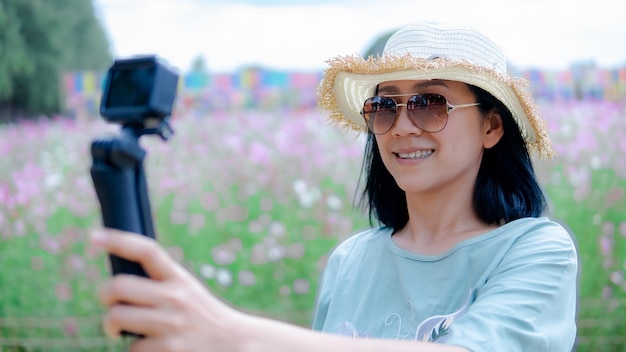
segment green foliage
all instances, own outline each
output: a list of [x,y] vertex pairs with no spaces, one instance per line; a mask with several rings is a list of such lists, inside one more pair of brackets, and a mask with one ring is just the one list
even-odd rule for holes
[[387,41],[395,31],[395,30],[381,34],[378,38],[377,36],[376,40],[373,43],[366,51],[363,56],[365,58],[372,56],[376,57],[378,55],[382,55],[383,50]]
[[10,117],[59,113],[61,109],[60,73],[64,70],[72,70],[105,69],[111,60],[108,41],[104,31],[96,16],[91,0],[67,0],[61,1],[27,0],[14,1],[8,0],[0,0],[0,111],[5,111]]
[[32,61],[27,60],[27,55],[26,44],[21,35],[21,27],[18,19],[16,15],[16,9],[15,2],[7,4],[9,0],[0,0],[0,59],[0,96],[0,100],[5,99],[11,96],[14,90],[12,76],[14,75],[25,74],[33,70],[33,66]]
[[70,70],[92,70],[105,69],[110,65],[112,58],[111,58],[109,42],[107,37],[95,13],[91,0],[64,0],[62,6],[55,4],[58,7],[64,8],[62,18],[65,25],[61,28],[64,32],[63,37],[73,39],[64,42],[62,68]]
[[192,64],[192,72],[199,72],[207,74],[209,70],[205,58],[201,56],[197,56],[194,60]]

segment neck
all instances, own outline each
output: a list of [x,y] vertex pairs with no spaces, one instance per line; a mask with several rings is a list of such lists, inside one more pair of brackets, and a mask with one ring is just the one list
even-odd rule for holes
[[414,252],[426,254],[435,254],[444,252],[461,241],[471,238],[488,231],[495,227],[486,224],[479,219],[472,206],[472,189],[465,192],[459,192],[459,190],[447,190],[445,195],[440,192],[425,194],[407,194],[407,201],[409,216],[409,220],[406,226],[394,235],[394,240],[399,246]]

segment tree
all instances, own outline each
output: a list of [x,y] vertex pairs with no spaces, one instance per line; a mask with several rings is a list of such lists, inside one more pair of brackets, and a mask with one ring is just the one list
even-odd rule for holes
[[205,59],[203,56],[197,56],[193,61],[191,67],[191,71],[198,72],[208,73],[209,69]]
[[72,70],[102,70],[108,68],[112,60],[110,49],[109,41],[103,28],[96,14],[91,0],[62,0],[63,5],[55,4],[57,7],[61,7],[65,24],[62,29],[65,31],[64,36],[73,39],[64,43],[63,50],[64,55],[62,68]]
[[20,20],[17,17],[15,3],[8,3],[8,0],[0,0],[0,101],[11,97],[14,91],[13,75],[26,74],[34,69],[32,61],[28,60],[28,55],[26,45],[22,37]]
[[372,56],[376,57],[378,55],[382,55],[384,47],[387,41],[392,34],[396,32],[395,31],[394,29],[393,31],[387,32],[379,36],[374,42],[366,51],[363,57],[367,59],[368,57]]
[[96,16],[91,0],[61,0],[57,1],[37,0],[0,0],[0,110],[10,115],[34,116],[44,114],[53,114],[61,111],[61,96],[60,81],[61,73],[66,70],[102,70],[111,63],[108,40],[103,29]]

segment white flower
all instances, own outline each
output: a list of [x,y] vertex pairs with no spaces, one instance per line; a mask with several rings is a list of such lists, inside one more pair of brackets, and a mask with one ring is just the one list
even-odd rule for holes
[[343,200],[335,195],[331,195],[327,198],[326,202],[328,207],[333,210],[339,210],[342,208],[343,204]]
[[213,279],[215,276],[216,270],[212,265],[206,264],[202,264],[200,267],[200,276],[206,279]]
[[226,269],[221,268],[217,270],[216,275],[216,282],[222,286],[226,287],[231,285],[233,280],[232,275],[230,271]]

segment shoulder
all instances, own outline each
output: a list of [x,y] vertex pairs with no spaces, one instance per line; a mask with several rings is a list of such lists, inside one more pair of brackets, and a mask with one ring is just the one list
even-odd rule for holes
[[[491,275],[501,272],[505,272],[513,268],[528,266],[535,268],[542,263],[547,264],[546,268],[550,268],[558,270],[576,270],[578,263],[578,256],[573,236],[560,224],[545,217],[528,217],[515,220],[503,225],[491,232],[468,241],[463,249],[472,253],[479,252],[490,256],[492,265]],[[526,272],[530,275],[540,272],[533,269]]]
[[[506,251],[501,263],[503,267],[521,266],[526,265],[536,268],[544,264],[545,270],[552,269],[559,271],[565,270],[569,272],[576,272],[578,263],[578,256],[573,236],[559,223],[544,217],[538,218],[526,218],[517,220],[501,227],[512,235],[510,247]],[[530,270],[529,275],[539,274],[542,270]]]
[[356,270],[368,270],[372,265],[376,265],[376,258],[380,258],[380,252],[377,256],[376,251],[380,251],[387,247],[385,243],[391,234],[392,229],[378,228],[363,231],[352,235],[338,244],[330,253],[324,266],[324,273],[322,283],[323,292],[327,292],[333,286],[338,277],[343,277],[352,273]]
[[546,217],[541,217],[537,218],[523,218],[511,223],[510,224],[513,231],[518,233],[519,240],[524,241],[533,241],[538,245],[566,247],[575,250],[573,234],[572,234],[561,224]]
[[561,224],[546,217],[529,217],[515,220],[504,225],[497,230],[498,233],[507,237],[512,237],[517,242],[521,242],[532,241],[538,244],[546,244],[559,245],[573,248],[573,236]]
[[473,251],[479,250],[492,252],[495,257],[510,254],[514,252],[522,253],[526,251],[534,252],[543,250],[558,249],[568,256],[576,253],[573,236],[560,224],[546,217],[527,217],[515,220],[505,224],[492,231],[465,241],[457,246],[455,249],[469,249]]
[[567,232],[562,225],[546,217],[526,217],[515,220],[501,226],[501,228],[504,229],[514,230],[524,232],[531,232],[544,230],[548,230],[560,232],[566,234]]
[[356,248],[360,248],[369,244],[373,242],[379,242],[383,241],[388,237],[385,235],[391,235],[391,229],[389,228],[380,227],[365,230],[358,232],[350,236],[338,244],[333,251],[333,253],[341,254]]
[[347,258],[357,256],[359,257],[366,252],[370,252],[379,248],[386,247],[385,243],[390,239],[392,229],[388,228],[373,228],[356,233],[339,243],[331,252],[329,258],[329,262],[334,262],[341,261]]

